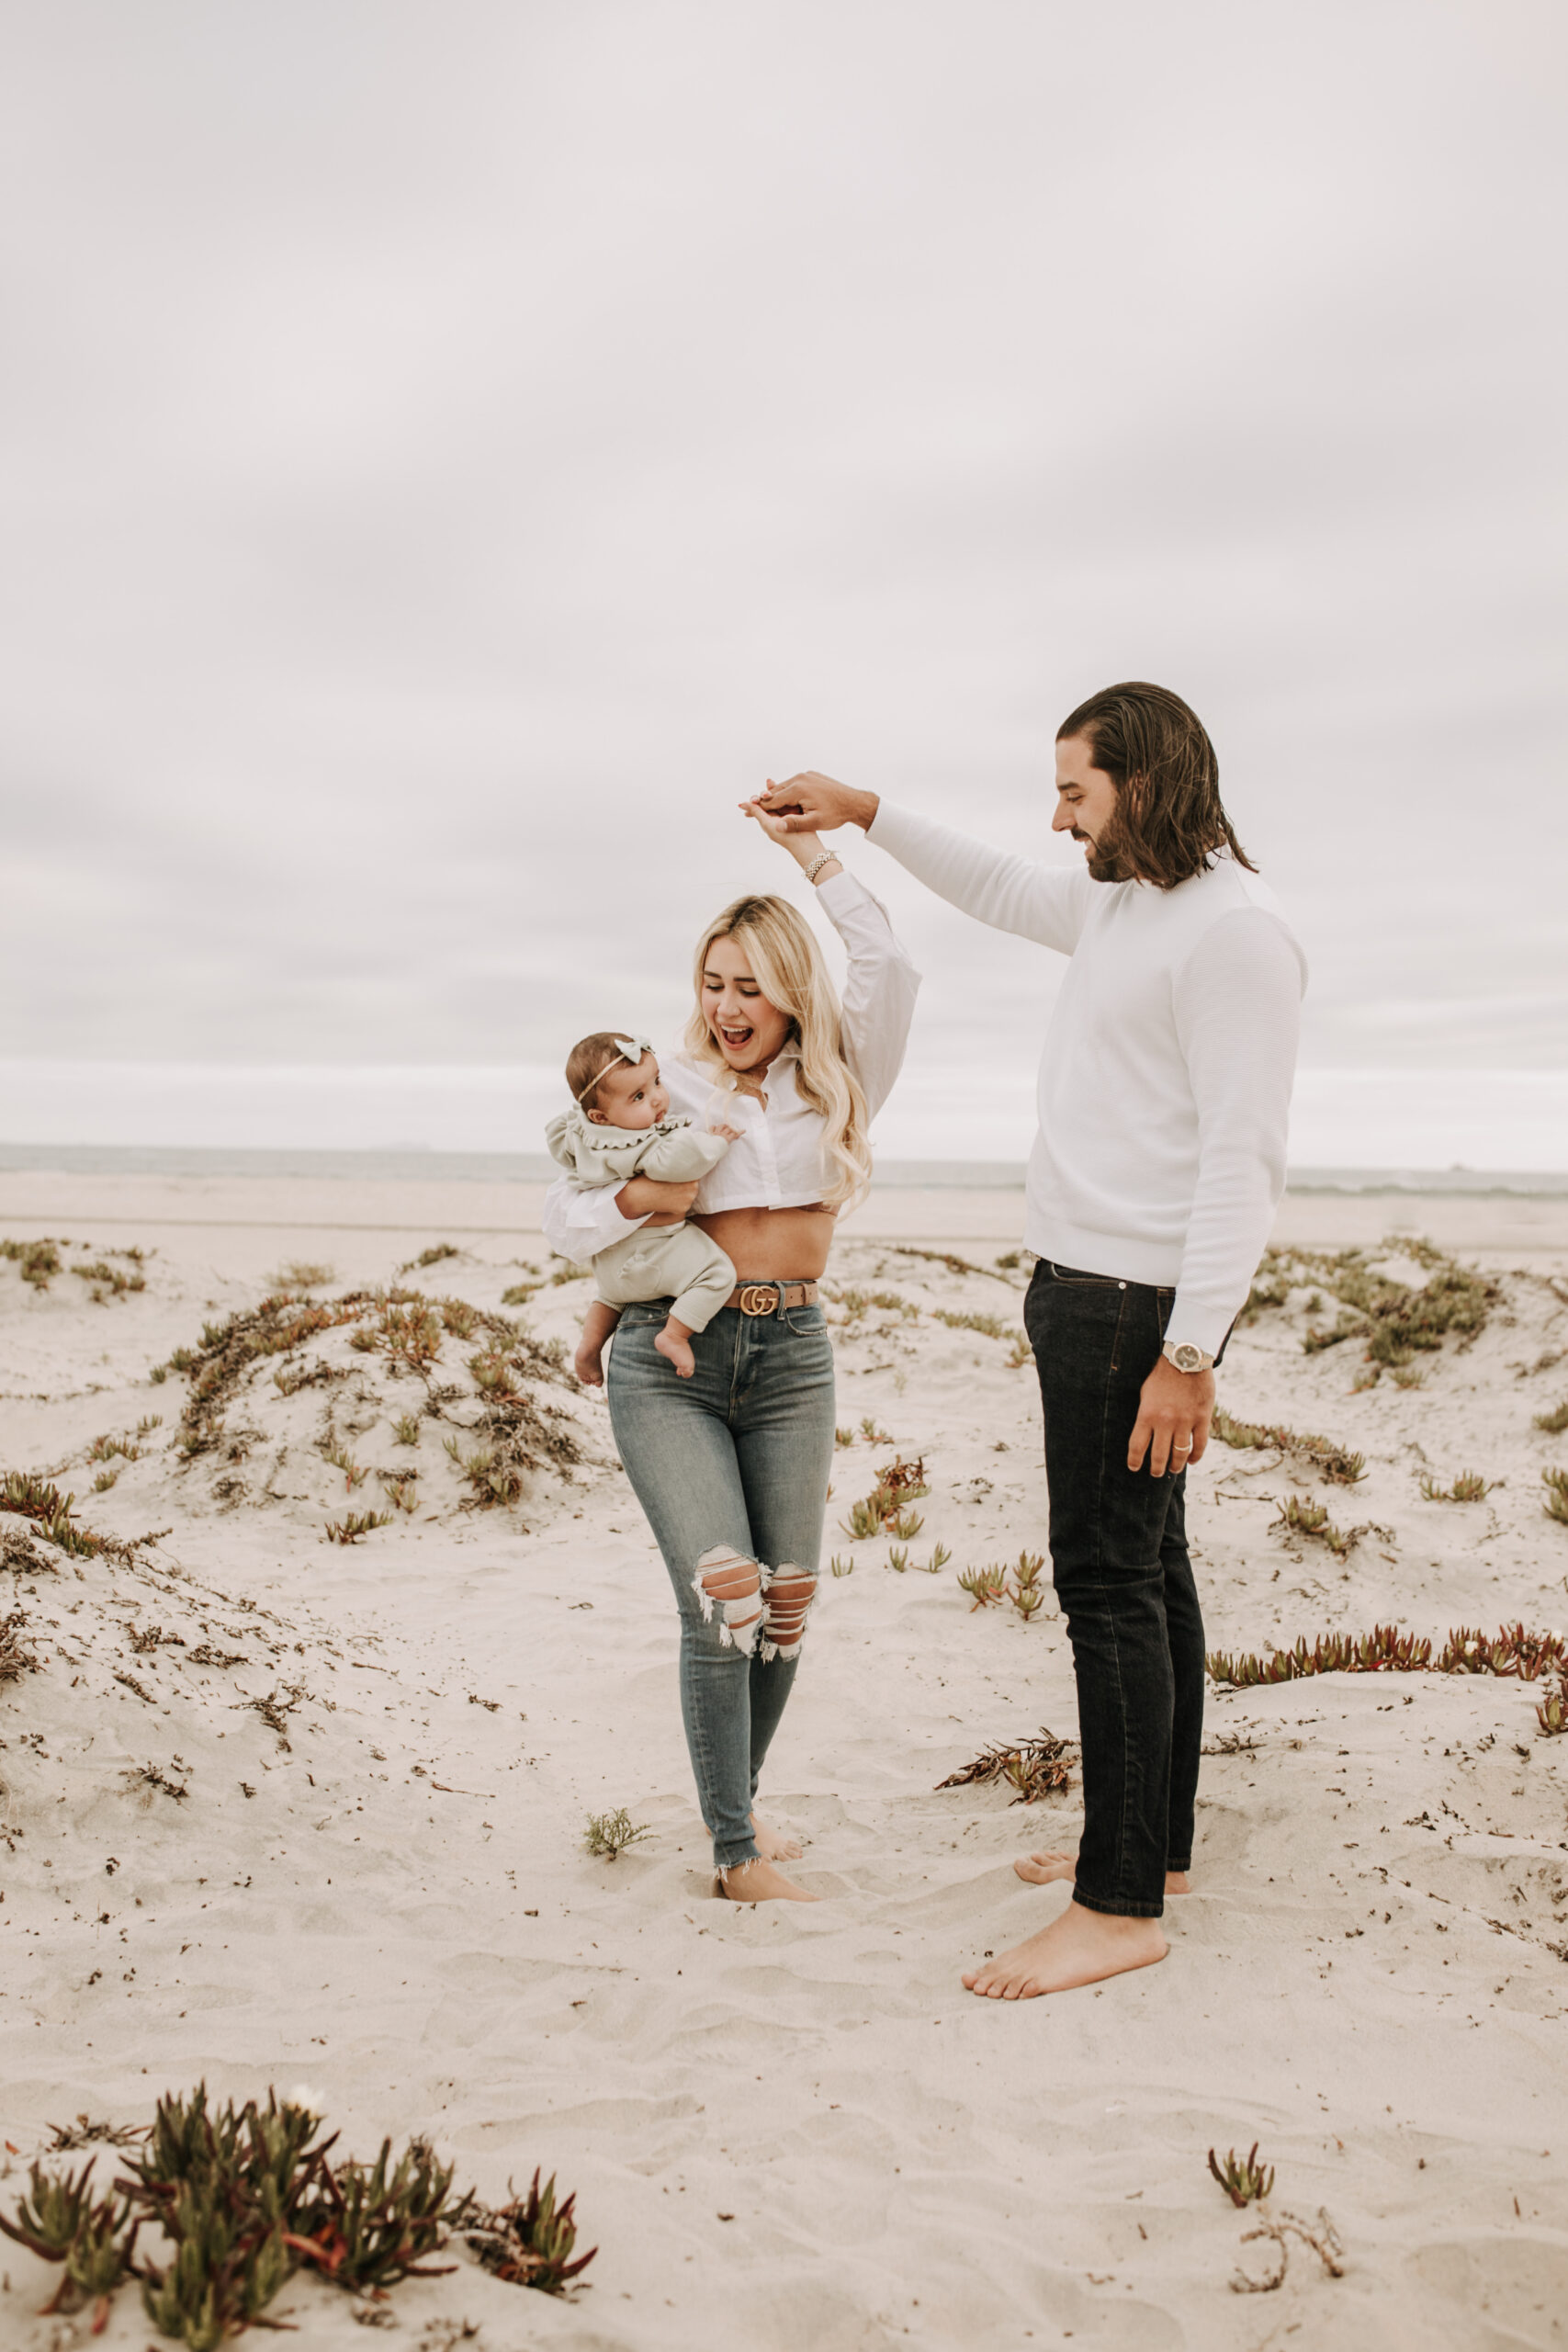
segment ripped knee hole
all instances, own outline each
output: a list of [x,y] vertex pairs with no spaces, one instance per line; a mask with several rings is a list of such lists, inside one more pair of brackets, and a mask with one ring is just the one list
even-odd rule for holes
[[815,1574],[786,1563],[764,1577],[766,1600],[761,1654],[765,1662],[780,1656],[787,1660],[797,1654],[805,1631],[807,1619],[817,1596],[818,1583]]
[[749,1657],[752,1653],[763,1615],[761,1598],[762,1578],[758,1565],[727,1546],[717,1546],[702,1555],[692,1581],[705,1623],[713,1623],[716,1602],[722,1612],[719,1635],[721,1646],[732,1646]]

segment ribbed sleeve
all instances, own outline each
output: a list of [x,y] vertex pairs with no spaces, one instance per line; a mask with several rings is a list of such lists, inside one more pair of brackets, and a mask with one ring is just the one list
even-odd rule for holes
[[1190,1342],[1213,1354],[1247,1296],[1285,1186],[1289,1109],[1300,1024],[1302,974],[1299,954],[1281,922],[1258,908],[1229,912],[1202,935],[1174,978],[1175,1021],[1197,1108],[1198,1167],[1168,1340]]
[[867,836],[937,895],[983,922],[1069,954],[1077,944],[1095,886],[1083,867],[1048,866],[971,838],[883,800]]
[[845,946],[849,964],[841,993],[843,1052],[866,1097],[869,1113],[874,1117],[890,1094],[904,1061],[920,977],[891,926],[886,909],[847,868],[818,886],[818,899]]

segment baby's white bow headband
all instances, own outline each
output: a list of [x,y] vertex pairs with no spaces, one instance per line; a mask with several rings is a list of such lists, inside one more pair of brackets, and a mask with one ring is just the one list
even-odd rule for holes
[[625,1061],[636,1068],[645,1055],[654,1051],[651,1042],[644,1037],[635,1036],[623,1038],[618,1036],[614,1039],[617,1051],[574,1098],[579,1105],[618,1061]]

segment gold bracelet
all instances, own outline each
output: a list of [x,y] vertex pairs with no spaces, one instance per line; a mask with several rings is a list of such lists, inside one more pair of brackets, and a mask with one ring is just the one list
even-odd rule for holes
[[838,860],[838,853],[830,851],[823,851],[804,869],[806,879],[810,883],[815,883],[816,877],[823,866]]

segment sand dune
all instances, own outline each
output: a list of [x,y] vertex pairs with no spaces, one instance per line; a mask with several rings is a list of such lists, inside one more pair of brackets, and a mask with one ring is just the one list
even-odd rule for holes
[[[220,1440],[185,1463],[175,1447],[192,1384],[152,1368],[258,1301],[299,1233],[145,1227],[144,1289],[101,1300],[68,1269],[134,1237],[108,1216],[42,1290],[0,1264],[0,1464],[75,1489],[77,1521],[142,1547],[73,1560],[12,1513],[0,1601],[41,1667],[0,1688],[4,2119],[11,2170],[77,2111],[125,2120],[199,2075],[226,2094],[310,2083],[356,2148],[421,2131],[491,2198],[540,2164],[578,2191],[592,2284],[572,2303],[503,2287],[473,2266],[397,2291],[400,2328],[434,2352],[467,2320],[489,2346],[998,2347],[1542,2346],[1568,2342],[1562,2016],[1568,2008],[1568,1742],[1540,1735],[1540,1683],[1438,1674],[1330,1676],[1212,1695],[1194,1894],[1172,1908],[1170,1961],[1108,1988],[1017,2008],[974,2001],[957,1973],[1066,1900],[1011,1874],[1021,1846],[1073,1841],[1077,1794],[1023,1808],[995,1789],[936,1785],[991,1740],[1076,1728],[1070,1665],[1055,1611],[972,1610],[956,1572],[1043,1547],[1044,1494],[1032,1374],[1010,1361],[1023,1272],[993,1263],[1006,1243],[844,1238],[834,1267],[842,1424],[828,1545],[853,1572],[828,1577],[766,1796],[809,1842],[802,1874],[829,1903],[741,1910],[713,1903],[676,1708],[669,1589],[593,1400],[534,1381],[583,1457],[529,1476],[519,1505],[484,1510],[444,1441],[475,1453],[487,1326],[442,1332],[428,1374],[449,1419],[422,1414],[427,1384],[342,1322],[258,1364],[233,1391]],[[1212,1645],[1253,1653],[1332,1629],[1567,1624],[1568,1530],[1543,1515],[1540,1471],[1568,1455],[1533,1419],[1568,1395],[1568,1283],[1548,1256],[1500,1281],[1480,1337],[1418,1358],[1424,1385],[1362,1387],[1361,1342],[1305,1353],[1306,1285],[1236,1335],[1221,1396],[1238,1419],[1325,1434],[1367,1460],[1348,1488],[1280,1449],[1215,1446],[1190,1481]],[[1238,2260],[1260,2276],[1269,2255],[1207,2174],[1206,2152],[1257,2142],[1277,2174],[1267,2213],[1330,2214],[1346,2251],[1337,2280],[1299,2244],[1277,2293],[1232,2292]],[[564,1339],[585,1297],[570,1282],[503,1307],[538,1247],[481,1235],[403,1283]],[[893,1454],[924,1458],[930,1490],[906,1571],[840,1523]],[[391,1279],[414,1250],[400,1233],[339,1229],[324,1302]],[[0,2341],[33,2347],[74,2340],[35,2313],[53,2277],[7,2246]],[[299,2280],[273,2306],[313,2346],[361,2341],[346,2298]],[[415,1469],[417,1505],[347,1547],[321,1540],[345,1510],[392,1508],[378,1472]],[[612,1865],[582,1853],[585,1817],[624,1804],[651,1834]],[[1345,1556],[1277,1524],[1292,1493],[1358,1533]],[[148,2324],[124,2294],[102,2340],[141,2346]],[[1493,1483],[1478,1503],[1424,1499],[1467,1469]],[[919,1247],[950,1249],[989,1271],[952,1271]],[[352,1490],[324,1442],[367,1472]]]

